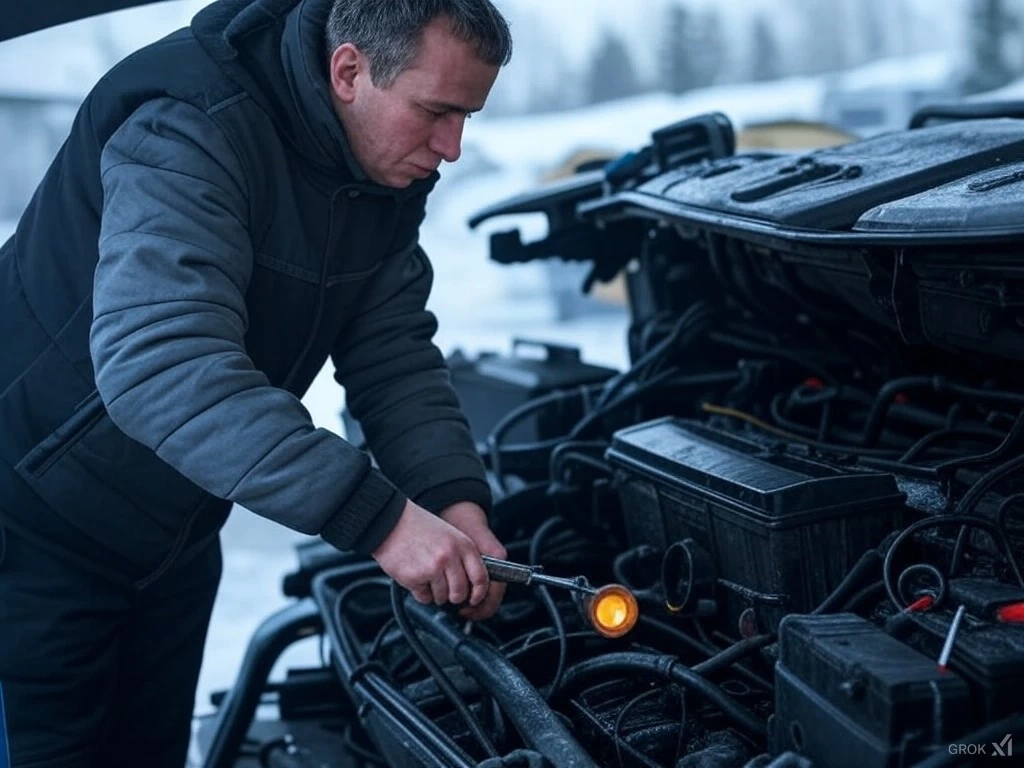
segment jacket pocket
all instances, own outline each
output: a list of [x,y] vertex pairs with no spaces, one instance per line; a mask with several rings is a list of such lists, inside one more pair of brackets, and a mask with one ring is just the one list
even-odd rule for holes
[[80,533],[103,545],[142,569],[153,569],[169,552],[190,515],[208,495],[163,461],[150,449],[126,436],[111,421],[98,393],[94,391],[64,423],[32,450],[14,468],[45,503]]

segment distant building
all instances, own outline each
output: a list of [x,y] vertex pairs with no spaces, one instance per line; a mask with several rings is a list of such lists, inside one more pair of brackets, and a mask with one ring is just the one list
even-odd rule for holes
[[913,114],[923,106],[951,99],[955,94],[956,63],[948,53],[937,53],[913,57],[884,59],[827,78],[822,108],[822,120],[840,129],[863,137],[894,130],[906,129]]

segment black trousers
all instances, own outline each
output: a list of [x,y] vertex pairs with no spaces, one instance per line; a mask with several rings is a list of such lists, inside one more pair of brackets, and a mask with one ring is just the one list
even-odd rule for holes
[[190,737],[195,693],[210,616],[222,570],[220,543],[216,537],[184,554],[160,578],[142,590],[108,580],[78,566],[49,549],[0,526],[0,679],[4,694],[12,768],[184,768]]

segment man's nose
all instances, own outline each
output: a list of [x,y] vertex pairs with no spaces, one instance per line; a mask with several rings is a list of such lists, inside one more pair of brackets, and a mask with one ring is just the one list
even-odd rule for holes
[[437,123],[431,139],[430,148],[447,162],[453,163],[457,161],[461,155],[461,143],[465,119],[465,115],[451,114]]

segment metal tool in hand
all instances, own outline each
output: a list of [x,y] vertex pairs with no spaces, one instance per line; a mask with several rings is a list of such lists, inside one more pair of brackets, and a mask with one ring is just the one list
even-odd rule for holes
[[598,588],[592,587],[584,576],[570,578],[556,577],[542,573],[542,567],[515,563],[487,556],[481,556],[491,579],[500,582],[554,587],[567,590],[573,594],[585,616],[600,635],[612,638],[623,636],[634,627],[639,616],[639,608],[636,598],[628,588],[618,584],[611,584]]
[[501,582],[522,584],[527,585],[534,584],[565,589],[575,593],[595,595],[597,590],[589,584],[585,577],[566,578],[550,576],[542,573],[543,567],[516,563],[487,556],[481,556],[491,579]]

